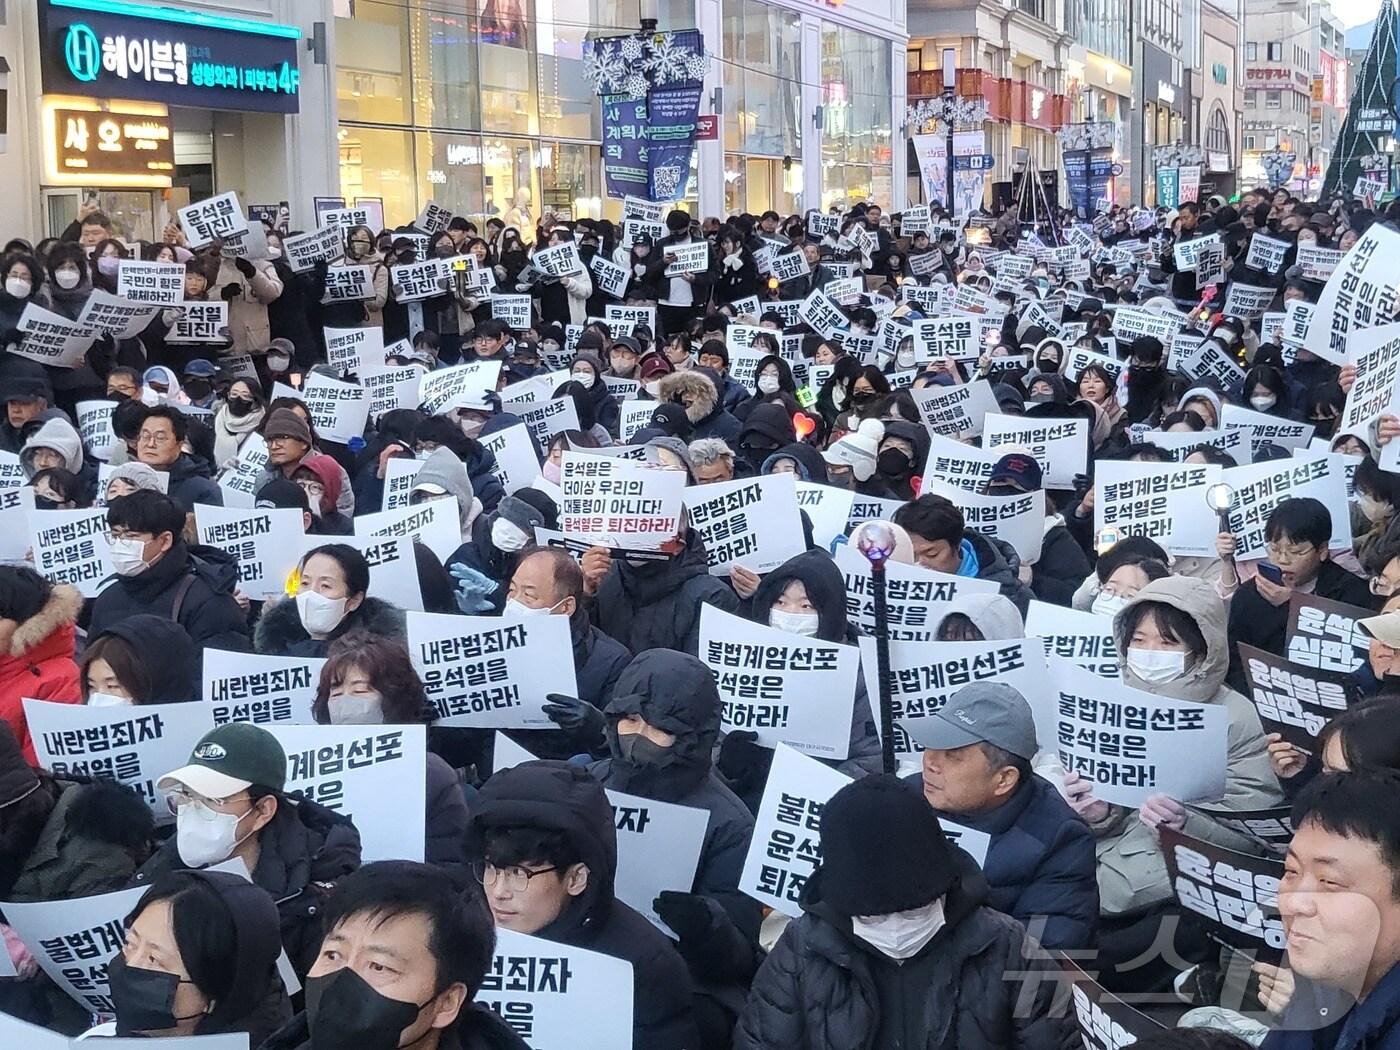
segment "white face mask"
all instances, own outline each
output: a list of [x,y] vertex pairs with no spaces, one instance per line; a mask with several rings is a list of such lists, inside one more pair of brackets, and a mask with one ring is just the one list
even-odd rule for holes
[[1159,685],[1171,682],[1183,676],[1186,668],[1185,662],[1186,656],[1185,652],[1172,651],[1150,650],[1129,646],[1126,656],[1126,664],[1128,669],[1143,682]]
[[559,603],[549,607],[541,608],[530,607],[515,599],[511,598],[506,601],[504,608],[504,615],[514,617],[525,617],[552,614]]
[[915,354],[913,350],[899,350],[896,356],[896,362],[898,367],[902,369],[908,369],[914,367],[915,363]]
[[512,522],[507,519],[498,517],[491,527],[491,542],[500,551],[512,553],[521,549],[529,542],[530,537],[522,530]]
[[290,358],[283,355],[268,354],[266,360],[267,365],[272,371],[279,372],[285,371],[290,365]]
[[81,281],[81,276],[78,271],[70,269],[63,269],[56,271],[54,278],[59,287],[66,290],[70,290],[78,286]]
[[281,249],[279,248],[269,246],[266,250],[268,258],[274,260],[280,258],[283,254]]
[[192,801],[178,808],[176,824],[177,850],[182,861],[191,868],[200,868],[223,861],[231,856],[241,840],[237,837],[237,827],[241,815],[217,813],[205,806],[202,802]]
[[1091,612],[1101,615],[1114,616],[1125,607],[1129,600],[1128,598],[1101,591],[1094,600],[1091,606]]
[[1356,497],[1358,508],[1367,520],[1373,523],[1381,522],[1389,516],[1390,505],[1365,493],[1358,493]]
[[769,611],[769,626],[775,629],[807,637],[815,637],[819,626],[819,614],[815,612],[809,613],[790,613],[776,608]]
[[95,708],[107,708],[127,706],[133,706],[133,701],[128,698],[97,692],[91,692],[88,697],[87,706]]
[[758,377],[757,384],[758,391],[764,394],[771,394],[777,392],[780,388],[780,381],[777,376],[767,375]]
[[1276,397],[1272,395],[1251,397],[1250,402],[1253,408],[1258,411],[1264,412],[1274,407],[1277,401]]
[[331,725],[379,725],[384,723],[383,704],[382,694],[375,693],[363,695],[347,695],[331,698],[328,704],[328,712]]
[[133,538],[113,539],[110,544],[112,564],[115,572],[122,577],[134,577],[144,572],[149,567],[144,558],[144,544],[139,540]]
[[6,292],[13,297],[19,299],[27,298],[32,290],[32,282],[21,278],[7,278],[5,284]]
[[910,910],[882,915],[852,916],[852,933],[888,957],[897,960],[908,959],[922,950],[945,925],[943,898],[939,897],[928,905]]
[[298,593],[295,598],[298,614],[302,624],[309,634],[329,634],[342,622],[346,614],[347,598],[332,599],[311,590],[305,590]]
[[660,380],[645,382],[644,387],[648,394],[654,399],[659,398],[660,388]]
[[596,381],[596,376],[589,371],[584,373],[575,373],[571,374],[571,380],[579,383],[587,389],[591,389],[594,385]]

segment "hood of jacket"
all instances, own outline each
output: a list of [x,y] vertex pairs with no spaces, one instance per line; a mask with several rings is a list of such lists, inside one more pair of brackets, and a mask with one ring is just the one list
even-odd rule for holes
[[209,478],[212,472],[209,463],[202,457],[183,451],[169,468],[170,481],[171,485],[193,478]]
[[[690,792],[706,778],[711,770],[712,752],[719,733],[721,702],[712,672],[695,657],[669,649],[649,649],[636,656],[623,671],[614,686],[613,697],[604,712],[608,720],[606,733],[612,758],[610,783],[618,789],[661,799],[676,799]],[[635,715],[675,737],[666,766],[637,765],[620,755],[617,722],[626,715]]]
[[686,418],[694,425],[707,418],[717,407],[719,395],[714,384],[704,376],[689,370],[665,374],[659,381],[658,401],[684,404],[683,398],[688,395],[692,401],[685,409]]
[[55,584],[40,610],[17,626],[11,638],[8,650],[0,659],[24,660],[28,662],[34,658],[36,651],[57,633],[64,633],[69,647],[64,655],[72,657],[72,631],[63,629],[73,627],[82,611],[84,599],[75,588],[67,584]]
[[164,617],[147,614],[140,614],[120,620],[107,629],[100,637],[112,636],[119,638],[129,646],[151,679],[151,695],[139,699],[144,703],[167,703],[195,701],[201,698],[200,671],[200,655],[184,626]]
[[911,469],[913,474],[921,474],[927,461],[931,445],[931,441],[928,431],[923,425],[899,419],[885,423],[885,438],[894,437],[908,441],[913,445],[914,453]]
[[1018,580],[1019,559],[1013,548],[1003,540],[986,536],[971,529],[966,529],[963,538],[972,545],[979,564],[978,578],[1004,584]]
[[[291,646],[310,638],[300,620],[295,601],[287,599],[266,607],[255,627],[254,650],[259,653],[270,654],[285,653]],[[402,638],[406,632],[406,619],[404,611],[389,603],[367,595],[361,605],[346,616],[329,637],[331,641],[352,630],[363,630],[382,637]]]
[[762,402],[754,406],[745,419],[743,427],[738,436],[737,443],[741,445],[747,443],[747,439],[754,435],[766,438],[774,443],[775,447],[779,448],[795,442],[796,434],[793,422],[783,405],[770,402]]
[[414,487],[429,484],[439,486],[455,497],[459,507],[459,517],[463,522],[467,522],[473,503],[474,491],[467,468],[449,448],[440,447],[431,453],[421,466],[414,479]]
[[49,418],[27,439],[21,451],[21,459],[28,473],[32,475],[32,460],[35,450],[42,448],[58,452],[64,460],[64,468],[75,474],[81,471],[84,461],[81,437],[75,427],[62,415]]
[[750,389],[756,390],[757,376],[761,375],[769,364],[776,366],[778,373],[780,390],[795,396],[797,388],[789,362],[778,354],[769,354],[759,360],[754,372],[755,378],[754,386]]
[[195,1034],[199,1035],[244,1030],[240,1023],[261,1008],[270,995],[280,999],[281,980],[277,970],[277,961],[282,949],[279,911],[267,891],[240,876],[225,872],[199,871],[190,873],[204,882],[217,893],[234,919],[236,950],[234,957],[234,978],[228,993],[215,1003],[212,1011],[198,1022]]
[[811,446],[800,442],[795,442],[783,446],[764,460],[761,469],[762,474],[772,473],[771,467],[777,462],[783,459],[793,460],[798,466],[800,480],[826,484],[828,480],[825,461],[821,453]]
[[562,833],[590,872],[585,890],[571,901],[555,920],[535,935],[564,942],[605,921],[613,901],[617,856],[616,832],[611,807],[602,784],[580,765],[557,761],[532,761],[497,772],[483,785],[473,806],[473,815],[468,830],[468,855],[480,858],[484,852],[484,833],[492,828],[525,827],[546,829]]
[[977,627],[986,641],[1018,639],[1025,637],[1024,624],[1018,609],[1009,599],[1000,594],[961,594],[949,603],[944,618],[955,613],[963,614]]
[[[1228,670],[1229,659],[1226,606],[1207,581],[1191,577],[1174,575],[1150,582],[1117,614],[1114,623],[1114,632],[1124,684],[1143,691],[1178,699],[1202,702],[1212,701],[1221,690]],[[1205,640],[1207,649],[1204,658],[1188,669],[1182,678],[1156,685],[1141,680],[1127,667],[1126,660],[1129,639],[1125,630],[1130,609],[1145,602],[1157,602],[1179,610],[1192,618]]]
[[639,609],[653,604],[680,590],[689,579],[708,574],[708,563],[703,538],[694,529],[686,529],[684,547],[678,555],[667,560],[649,561],[632,564],[625,561],[618,562],[619,582],[628,599]]
[[320,510],[323,515],[336,510],[342,489],[342,476],[340,467],[332,457],[321,453],[314,453],[304,458],[298,465],[298,469],[306,469],[313,473],[322,485],[323,492],[320,501]]
[[826,551],[810,550],[787,561],[763,577],[750,601],[750,619],[767,626],[770,609],[792,580],[800,581],[805,588],[808,600],[817,608],[819,619],[817,637],[823,641],[844,643],[848,641],[849,622],[847,615],[845,578]]

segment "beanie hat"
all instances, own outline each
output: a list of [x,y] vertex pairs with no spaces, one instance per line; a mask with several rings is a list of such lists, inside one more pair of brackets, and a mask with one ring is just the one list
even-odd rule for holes
[[42,610],[52,591],[54,584],[28,567],[5,566],[0,571],[0,618],[12,620],[22,624]]
[[949,891],[959,880],[957,852],[945,836],[936,815],[920,793],[891,774],[865,777],[840,789],[824,806],[821,821],[822,862],[809,885],[819,884],[819,900],[847,916],[885,915],[925,906]]
[[507,495],[500,502],[497,508],[498,516],[514,525],[528,536],[533,536],[535,528],[545,527],[545,516],[539,509],[524,500]]
[[639,379],[644,382],[675,371],[674,367],[661,351],[650,351],[641,357],[637,366]]
[[[524,488],[501,501],[500,508],[504,508],[507,501],[524,504],[524,509],[517,509],[515,513],[525,515],[527,519],[537,515],[542,519],[539,524],[548,529],[557,529],[558,509],[555,503],[546,493],[534,488]],[[520,525],[518,520],[511,518],[515,524]]]
[[166,492],[158,473],[148,465],[137,461],[130,461],[112,469],[106,478],[105,485],[110,486],[112,482],[119,480],[127,482],[139,490]]
[[827,464],[850,467],[856,480],[864,482],[875,474],[879,444],[885,433],[884,425],[878,420],[870,419],[862,421],[856,431],[846,434],[823,453]]
[[1010,482],[1025,492],[1034,492],[1042,487],[1042,471],[1038,461],[1028,454],[1013,453],[1004,456],[994,465],[989,479],[990,483]]
[[312,443],[311,433],[305,421],[294,411],[288,408],[278,408],[271,413],[264,427],[263,436],[269,442],[278,437],[289,437],[310,447]]
[[645,444],[645,449],[648,463],[661,466],[663,462],[659,455],[659,450],[664,448],[678,457],[686,470],[689,479],[693,480],[693,465],[688,446],[684,440],[674,436],[651,437]]
[[271,509],[276,508],[310,510],[308,494],[302,486],[281,476],[280,471],[278,476],[258,489],[255,495],[255,508],[260,509]]
[[689,441],[693,433],[693,427],[682,405],[667,402],[658,404],[651,417],[650,426],[683,441]]
[[600,332],[591,329],[581,332],[575,345],[577,350],[602,350],[604,346],[604,339]]

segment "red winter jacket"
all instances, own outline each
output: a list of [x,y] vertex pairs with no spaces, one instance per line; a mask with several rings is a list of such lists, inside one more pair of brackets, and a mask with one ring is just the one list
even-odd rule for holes
[[23,700],[27,698],[66,703],[81,703],[79,671],[74,659],[76,624],[84,600],[75,588],[65,584],[55,585],[43,609],[16,627],[7,652],[0,656],[0,714],[13,730],[27,761],[36,765],[36,755],[23,712]]

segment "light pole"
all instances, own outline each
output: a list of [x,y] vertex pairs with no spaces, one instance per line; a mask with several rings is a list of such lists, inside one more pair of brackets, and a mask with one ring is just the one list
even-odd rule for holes
[[919,134],[930,124],[941,125],[945,133],[946,170],[944,191],[946,195],[945,205],[950,215],[956,214],[954,198],[955,182],[954,133],[959,127],[980,128],[987,118],[988,106],[984,98],[970,98],[956,95],[956,48],[943,48],[943,93],[937,97],[924,99],[906,107],[905,126],[907,134]]

